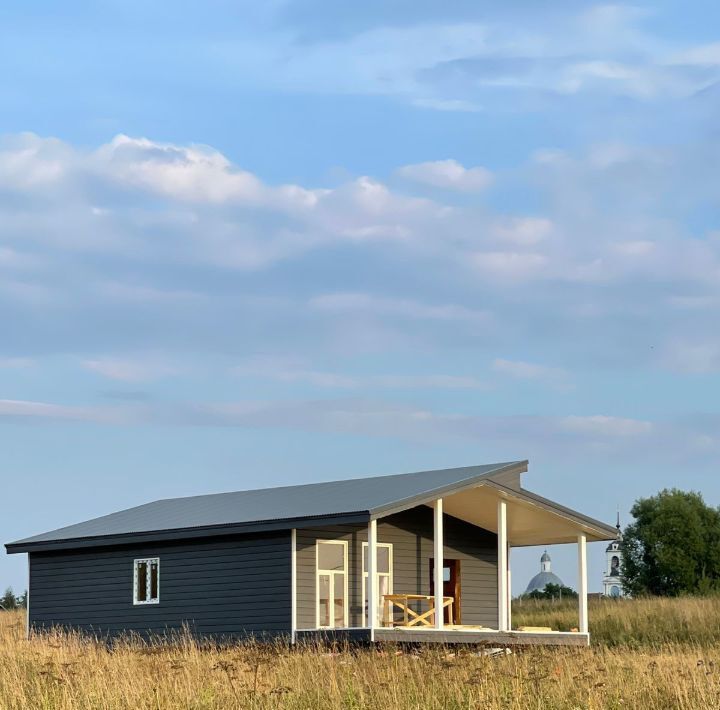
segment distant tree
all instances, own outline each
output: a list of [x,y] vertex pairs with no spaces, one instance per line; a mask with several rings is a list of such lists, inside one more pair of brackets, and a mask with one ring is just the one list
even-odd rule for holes
[[621,546],[623,557],[622,579],[625,590],[633,596],[648,594],[654,595],[673,596],[685,593],[696,594],[720,588],[720,511],[707,505],[699,493],[665,489],[655,496],[637,500],[631,511],[635,521],[625,529]]
[[21,609],[27,609],[28,592],[26,589],[23,593],[16,597],[17,607]]
[[552,583],[548,583],[543,590],[535,590],[525,595],[525,598],[536,599],[560,599],[564,598],[573,599],[577,599],[578,595],[576,591],[566,586]]
[[17,599],[11,587],[8,587],[2,597],[0,597],[0,608],[7,610],[12,610],[18,608]]

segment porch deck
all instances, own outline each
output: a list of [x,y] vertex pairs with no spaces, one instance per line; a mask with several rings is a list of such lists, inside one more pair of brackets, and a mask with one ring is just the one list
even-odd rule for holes
[[[381,627],[374,630],[375,643],[399,643],[464,644],[507,647],[512,646],[567,646],[584,647],[589,645],[590,637],[588,633],[549,631],[500,631],[492,629],[481,629],[470,626],[441,629],[409,627]],[[298,642],[334,641],[356,643],[370,643],[371,639],[370,629],[366,628],[346,629],[298,630],[296,634]]]
[[544,645],[549,646],[589,646],[589,633],[550,631],[500,631],[492,629],[483,629],[471,626],[464,627],[460,625],[442,629],[409,627],[376,628],[374,634],[376,642],[438,643],[443,644],[476,644],[498,646]]

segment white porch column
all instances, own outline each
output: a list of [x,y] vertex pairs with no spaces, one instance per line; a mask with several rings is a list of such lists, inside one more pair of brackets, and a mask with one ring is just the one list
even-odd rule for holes
[[373,519],[369,522],[368,531],[368,548],[366,593],[367,599],[367,625],[370,629],[371,641],[374,641],[374,631],[377,625],[378,588],[377,583],[377,521]]
[[444,621],[443,597],[444,579],[443,580],[444,558],[443,519],[443,503],[442,499],[436,499],[434,509],[434,581],[435,603],[435,629],[442,629]]
[[511,566],[511,547],[508,542],[507,549],[507,626],[508,630],[512,630],[512,597]]
[[578,537],[578,585],[579,607],[579,631],[582,633],[588,633],[588,598],[587,575],[587,554],[586,535],[580,534]]
[[501,498],[498,502],[497,524],[498,546],[497,562],[498,568],[498,631],[507,631],[509,619],[508,602],[508,553],[507,530],[507,502]]

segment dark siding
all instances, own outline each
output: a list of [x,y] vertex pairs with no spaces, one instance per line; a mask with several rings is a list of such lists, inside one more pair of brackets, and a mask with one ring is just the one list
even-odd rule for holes
[[[235,636],[290,633],[290,532],[285,532],[238,536],[180,543],[165,543],[63,552],[30,553],[30,622],[33,628],[61,625],[99,634],[114,634],[126,631],[155,634],[181,630],[185,624],[195,633],[202,635]],[[160,557],[160,604],[133,605],[133,560],[142,557]]]
[[[481,625],[493,628],[497,627],[497,536],[493,533],[446,515],[444,519],[444,557],[461,560],[461,620],[463,624]],[[430,594],[429,561],[433,554],[433,512],[425,505],[378,520],[378,542],[393,544],[393,581],[395,593]],[[316,624],[315,545],[317,539],[340,539],[348,541],[349,571],[349,622],[352,627],[363,626],[362,601],[361,554],[362,542],[367,540],[367,527],[354,525],[297,530],[298,610],[298,628],[314,628]]]

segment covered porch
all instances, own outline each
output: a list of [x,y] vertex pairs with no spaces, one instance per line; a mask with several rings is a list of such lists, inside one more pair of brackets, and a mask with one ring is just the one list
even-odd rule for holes
[[[487,482],[437,498],[427,503],[433,510],[433,557],[431,563],[431,595],[406,594],[404,589],[394,589],[390,595],[378,587],[378,546],[384,541],[378,540],[377,525],[383,516],[379,515],[370,520],[367,533],[367,603],[366,620],[370,641],[438,643],[446,644],[465,643],[492,645],[588,645],[590,638],[588,628],[587,542],[609,539],[607,526],[599,527],[590,519],[531,493],[494,482]],[[513,627],[511,608],[511,550],[516,547],[573,543],[577,547],[578,611],[577,630],[569,632],[537,627]],[[462,589],[450,583],[452,573],[445,559],[444,526],[448,515],[497,535],[497,607],[496,622],[492,627],[461,623],[459,609],[462,604]]]

